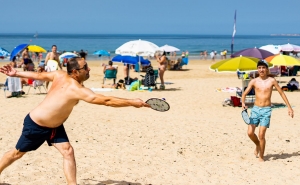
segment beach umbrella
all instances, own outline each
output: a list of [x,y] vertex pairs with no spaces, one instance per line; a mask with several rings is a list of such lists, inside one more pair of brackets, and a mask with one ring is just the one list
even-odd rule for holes
[[[241,71],[239,72],[253,71],[257,70],[257,64],[260,59],[257,58],[240,56],[241,57],[237,57],[224,60],[218,62],[210,66],[210,70],[212,70],[216,72],[234,72]],[[269,67],[271,67],[274,65],[270,64],[269,63]]]
[[27,44],[21,44],[17,46],[16,46],[11,53],[10,58],[11,62],[13,58],[19,53],[23,50],[29,45]]
[[281,50],[281,46],[279,45],[266,45],[261,47],[258,49],[262,49],[270,52],[274,54],[279,54]]
[[165,45],[163,46],[161,46],[160,49],[161,51],[170,52],[177,52],[181,50],[173,46]]
[[[129,56],[117,55],[111,59],[113,60],[111,61],[116,62],[121,62],[125,64],[136,65],[140,62],[142,66],[150,65],[150,61],[140,56]],[[127,85],[129,82],[129,73],[130,69],[128,72],[128,76]]]
[[66,52],[64,53],[59,56],[59,60],[63,59],[64,58],[70,58],[77,57],[79,56],[74,53],[70,52]]
[[116,55],[117,54],[129,56],[135,56],[137,55],[142,56],[154,56],[155,52],[160,50],[160,48],[155,44],[151,42],[139,39],[139,40],[130,41],[125,43],[115,50]]
[[271,64],[281,66],[300,66],[300,61],[296,59],[293,57],[285,55],[280,54],[275,56],[271,59],[268,59],[267,57],[267,62],[268,60]]
[[29,44],[28,49],[30,52],[45,53],[47,52],[45,49],[40,46],[34,45],[30,45]]
[[262,59],[264,59],[270,56],[274,55],[274,54],[268,51],[262,49],[254,48],[247,48],[249,49],[245,49],[237,52],[231,55],[234,57],[238,57],[242,55],[243,56],[248,57],[252,57]]
[[150,65],[150,61],[146,59],[145,60],[142,56],[138,56],[132,57],[134,56],[127,56],[117,55],[111,59],[113,60],[111,61],[116,62],[121,62],[125,64],[135,65],[139,62],[142,64],[140,65],[147,66],[145,65]]
[[94,51],[93,55],[97,55],[106,56],[110,56],[110,53],[108,51],[104,50],[99,50],[95,52]]
[[295,52],[300,52],[300,46],[291,44],[287,43],[289,44],[280,45],[282,51],[290,52],[294,51]]
[[3,57],[9,56],[10,54],[8,51],[3,48],[0,47],[0,56]]

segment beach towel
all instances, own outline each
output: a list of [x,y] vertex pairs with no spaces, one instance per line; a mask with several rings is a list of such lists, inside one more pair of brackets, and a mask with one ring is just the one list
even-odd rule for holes
[[224,88],[220,88],[216,89],[216,92],[236,92],[237,90],[237,88],[235,87],[228,87]]
[[7,77],[8,87],[8,91],[13,92],[17,92],[22,91],[21,81],[20,78],[16,77]]

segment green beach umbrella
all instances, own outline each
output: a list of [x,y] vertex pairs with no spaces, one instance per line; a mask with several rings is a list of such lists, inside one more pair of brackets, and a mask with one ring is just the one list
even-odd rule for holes
[[[210,66],[210,70],[212,70],[216,72],[235,72],[239,71],[242,72],[253,71],[257,70],[257,64],[260,59],[251,57],[247,57],[239,56],[241,57],[237,57],[224,60],[218,62]],[[268,63],[269,67],[273,67],[273,65]]]

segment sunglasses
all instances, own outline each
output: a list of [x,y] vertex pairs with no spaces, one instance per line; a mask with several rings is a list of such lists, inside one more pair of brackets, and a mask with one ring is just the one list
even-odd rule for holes
[[87,70],[88,68],[87,62],[82,68],[76,69],[74,70],[83,70],[81,69]]

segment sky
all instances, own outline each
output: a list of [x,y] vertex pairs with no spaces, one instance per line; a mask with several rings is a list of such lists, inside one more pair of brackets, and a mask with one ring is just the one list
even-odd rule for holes
[[1,19],[0,33],[60,33],[83,34],[201,34],[224,35],[231,35],[233,31],[234,13],[237,9],[236,34],[243,35],[259,35],[300,33],[300,21],[299,0],[226,0],[228,1],[220,0],[143,0],[68,0],[1,0]]

